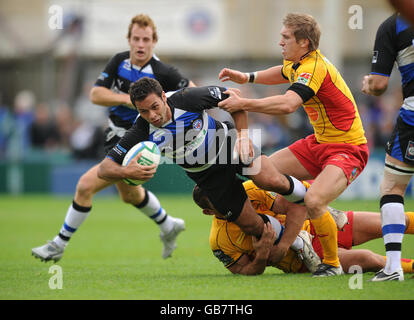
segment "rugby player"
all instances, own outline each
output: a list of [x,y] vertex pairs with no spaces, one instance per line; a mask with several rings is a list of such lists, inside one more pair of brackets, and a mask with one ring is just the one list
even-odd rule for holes
[[[112,150],[107,155],[98,168],[100,178],[118,180],[126,178],[148,180],[155,174],[156,165],[144,166],[138,164],[133,160],[126,166],[121,165],[126,153],[137,143],[148,140],[156,143],[165,159],[170,159],[183,168],[188,176],[205,190],[216,208],[223,212],[229,221],[233,221],[242,228],[245,233],[258,236],[263,233],[264,220],[256,214],[248,199],[238,174],[250,177],[259,185],[269,190],[279,191],[291,200],[302,201],[306,190],[306,186],[294,178],[280,174],[266,156],[253,148],[250,140],[242,135],[247,127],[247,113],[243,112],[233,113],[234,125],[229,122],[220,122],[209,116],[206,110],[216,107],[218,103],[227,97],[225,87],[211,86],[195,88],[185,88],[176,92],[165,93],[157,80],[149,78],[142,78],[133,84],[130,90],[131,100],[136,106],[140,115],[132,127]],[[290,233],[286,238],[297,237],[307,212],[298,204],[299,209],[293,210],[287,218],[287,223],[291,223]],[[234,158],[234,149],[239,153]]]
[[379,26],[376,37],[370,75],[365,76],[363,81],[362,92],[371,95],[379,96],[386,91],[391,73],[395,62],[397,63],[401,75],[402,87],[404,101],[402,105],[392,134],[385,147],[386,154],[383,180],[380,186],[380,208],[382,220],[383,236],[386,251],[387,261],[385,268],[373,277],[372,281],[404,280],[403,270],[401,266],[401,248],[405,226],[404,203],[404,194],[414,172],[414,48],[413,44],[414,38],[414,28],[397,13],[389,17]]
[[271,115],[287,114],[295,112],[299,107],[303,106],[314,129],[314,133],[273,154],[270,158],[275,167],[281,172],[302,180],[314,179],[314,182],[307,192],[304,201],[316,233],[320,238],[324,254],[323,262],[313,276],[320,277],[339,275],[342,271],[337,252],[337,232],[335,224],[327,209],[328,204],[339,196],[347,187],[363,170],[368,160],[369,152],[362,123],[352,94],[337,69],[318,49],[321,31],[317,22],[310,14],[290,13],[285,16],[279,44],[282,48],[283,64],[261,71],[246,73],[226,68],[221,70],[218,77],[223,81],[230,80],[241,84],[249,82],[271,85],[291,83],[285,94],[258,99],[249,99],[241,97],[236,91],[228,90],[229,98],[219,103],[219,107],[231,113],[242,110],[263,113]]
[[[106,151],[110,150],[124,135],[134,122],[138,113],[129,96],[129,90],[131,83],[143,77],[151,77],[158,80],[166,91],[174,91],[194,84],[186,78],[174,67],[162,62],[152,53],[158,41],[158,35],[156,26],[151,18],[143,13],[132,18],[128,28],[127,38],[129,46],[129,51],[119,53],[112,57],[100,75],[90,93],[90,99],[95,104],[107,107],[109,112],[108,127],[105,132],[106,139],[104,147]],[[185,229],[185,222],[181,219],[172,217],[164,210],[156,196],[150,191],[141,186],[131,186],[121,181],[115,182],[99,178],[97,174],[98,165],[96,165],[83,174],[77,184],[74,199],[68,210],[63,224],[58,235],[51,241],[42,246],[32,249],[32,254],[43,261],[53,260],[57,261],[61,258],[68,243],[74,233],[88,217],[92,207],[92,200],[95,194],[115,183],[121,198],[125,203],[133,205],[157,224],[160,229],[160,238],[163,243],[162,258],[169,258],[176,247],[176,236]]]
[[[193,191],[193,198],[196,204],[202,209],[204,214],[213,215],[213,219],[209,239],[211,249],[215,257],[219,259],[230,272],[247,275],[254,275],[263,273],[266,266],[272,265],[288,273],[301,273],[310,271],[294,249],[290,248],[281,262],[277,264],[272,264],[269,258],[262,259],[271,256],[274,239],[282,236],[274,234],[274,229],[266,229],[259,240],[247,235],[235,224],[225,220],[222,215],[215,209],[202,189],[196,186]],[[345,225],[343,229],[338,232],[338,253],[341,264],[346,272],[352,266],[357,265],[361,267],[364,272],[377,271],[383,268],[386,262],[387,258],[366,249],[350,249],[354,246],[362,244],[368,241],[382,237],[381,222],[380,214],[375,212],[368,212],[348,211],[347,213],[349,223]],[[257,213],[273,216],[281,223],[280,234],[284,229],[283,225],[291,204],[278,195],[259,188],[250,180],[243,183],[249,199]],[[310,221],[306,220],[302,227],[302,234],[311,234],[313,248],[320,258],[324,258],[320,242]],[[407,226],[406,233],[414,234],[414,212],[406,212],[405,217]],[[405,273],[414,273],[413,265],[414,259],[400,259]],[[331,207],[330,210],[337,211]]]

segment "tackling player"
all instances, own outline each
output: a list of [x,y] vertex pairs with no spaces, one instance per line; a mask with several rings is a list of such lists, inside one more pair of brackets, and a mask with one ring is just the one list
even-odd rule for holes
[[327,210],[328,204],[339,196],[362,171],[367,163],[369,152],[361,120],[352,94],[338,71],[330,61],[318,50],[320,31],[318,24],[311,15],[291,13],[284,17],[280,43],[284,60],[282,65],[255,72],[246,73],[226,68],[220,71],[219,78],[223,81],[231,80],[241,84],[249,82],[271,85],[286,83],[291,83],[285,94],[259,99],[249,99],[240,97],[237,92],[228,89],[229,98],[219,103],[219,107],[230,112],[235,112],[240,110],[265,113],[271,115],[294,113],[302,104],[316,133],[294,143],[270,156],[271,161],[280,172],[293,176],[301,180],[315,179],[305,196],[305,204],[317,234],[324,237],[320,238],[324,253],[323,262],[313,276],[331,276],[341,274],[342,270],[337,253],[337,236],[335,223]]
[[[225,220],[221,214],[215,209],[201,188],[196,186],[193,191],[193,198],[196,204],[202,209],[204,214],[213,215],[213,219],[209,239],[211,249],[215,257],[219,259],[230,272],[239,274],[252,275],[263,273],[266,265],[272,265],[286,272],[298,273],[310,271],[292,248],[288,250],[286,255],[280,263],[274,265],[269,258],[265,259],[261,258],[270,256],[275,236],[270,230],[265,229],[260,240],[248,236],[235,224]],[[341,264],[346,271],[352,266],[356,265],[360,266],[364,272],[377,271],[384,267],[387,258],[365,249],[350,249],[354,246],[359,245],[382,236],[380,215],[375,212],[359,212],[347,211],[349,223],[344,226],[343,230],[338,231],[338,253]],[[291,204],[278,195],[259,188],[251,180],[243,183],[250,201],[258,214],[273,215],[281,224],[280,230],[282,234],[284,229],[283,225]],[[309,233],[313,236],[312,245],[316,253],[323,259],[323,254],[320,242],[311,222],[307,220],[303,225],[301,233],[305,234]],[[407,225],[406,233],[414,234],[414,212],[406,212],[405,217]],[[400,259],[405,273],[414,273],[413,267],[414,259]],[[257,260],[261,261],[260,265]]]
[[[294,178],[280,174],[266,156],[251,148],[251,142],[242,135],[247,125],[247,113],[241,112],[232,114],[235,124],[217,121],[207,114],[206,110],[216,107],[218,103],[227,97],[225,88],[214,86],[187,88],[175,92],[165,93],[157,80],[149,78],[142,78],[133,84],[130,90],[131,100],[136,106],[140,115],[133,126],[100,164],[98,171],[99,177],[116,181],[127,177],[132,179],[149,180],[155,172],[155,166],[140,166],[133,160],[126,166],[120,165],[129,149],[139,142],[149,140],[157,144],[162,155],[180,165],[191,179],[204,188],[216,208],[225,213],[227,219],[234,222],[242,228],[245,233],[259,236],[263,233],[264,221],[256,213],[248,200],[240,179],[237,174],[248,176],[267,189],[278,191],[288,195],[290,199],[302,200],[307,188]],[[299,210],[294,210],[287,218],[292,226],[285,238],[296,238],[307,212],[298,204]],[[234,158],[235,145],[240,155]],[[298,183],[291,184],[292,180]]]
[[402,280],[404,279],[400,261],[401,257],[401,248],[405,226],[404,211],[404,195],[408,184],[414,173],[414,50],[413,42],[414,38],[414,29],[398,14],[394,14],[383,22],[378,29],[374,46],[374,53],[372,61],[371,74],[364,77],[362,91],[367,94],[379,96],[385,92],[395,62],[397,62],[401,76],[404,102],[400,110],[394,130],[385,147],[386,155],[385,159],[384,176],[380,188],[381,196],[380,205],[387,261],[385,268],[374,277],[372,281]]
[[[177,69],[160,61],[153,53],[154,48],[158,40],[157,29],[152,19],[148,15],[141,14],[132,18],[128,30],[127,38],[130,50],[116,54],[108,63],[96,82],[90,94],[91,101],[96,104],[107,107],[109,112],[108,128],[105,132],[106,139],[104,147],[107,153],[125,135],[126,131],[132,126],[138,114],[136,107],[132,104],[128,93],[131,83],[143,77],[151,77],[159,80],[165,90],[170,91],[194,85],[191,81],[182,76]],[[63,224],[58,235],[53,240],[45,245],[32,249],[32,254],[44,261],[52,260],[57,261],[61,258],[70,238],[86,219],[92,209],[92,199],[95,194],[114,183],[100,178],[97,176],[98,164],[86,172],[78,181],[73,202],[68,210]],[[176,236],[186,228],[183,220],[168,215],[155,195],[141,186],[131,186],[119,180],[115,184],[123,201],[134,206],[155,222],[160,227],[160,237],[163,243],[162,258],[169,258],[176,247]]]

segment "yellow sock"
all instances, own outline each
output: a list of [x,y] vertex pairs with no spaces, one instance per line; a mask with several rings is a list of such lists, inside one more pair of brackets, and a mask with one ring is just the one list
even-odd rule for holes
[[337,233],[337,228],[334,220],[328,211],[320,217],[316,219],[310,219],[313,226],[321,244],[323,251],[324,258],[323,259],[323,263],[339,267],[340,264],[338,256]]
[[[414,273],[414,260],[412,259],[401,259],[401,265],[404,273]],[[383,257],[386,262],[386,258],[384,255]]]
[[405,212],[405,214],[408,218],[409,219],[408,224],[406,224],[405,234],[414,234],[414,212]]

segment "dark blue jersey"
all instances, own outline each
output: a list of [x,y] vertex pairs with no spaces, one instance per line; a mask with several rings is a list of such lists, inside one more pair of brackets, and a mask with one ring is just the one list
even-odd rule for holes
[[217,163],[219,154],[227,155],[228,147],[229,129],[234,127],[229,123],[224,123],[216,120],[207,114],[205,110],[217,107],[218,103],[228,97],[224,92],[226,88],[214,86],[207,87],[188,88],[172,93],[167,93],[167,102],[172,114],[172,119],[160,127],[155,127],[139,116],[136,122],[113,149],[108,153],[108,157],[121,165],[127,151],[140,141],[152,141],[157,144],[163,156],[182,166],[186,170],[192,172],[201,171],[208,168],[212,163]]
[[[157,79],[165,91],[174,91],[188,86],[189,80],[181,75],[177,69],[160,61],[156,56],[153,56],[148,63],[141,67],[136,66],[131,64],[129,50],[115,55],[108,63],[96,82],[94,86],[103,86],[117,93],[121,93],[128,94],[131,83],[136,81],[143,77],[149,77]],[[123,105],[117,105],[109,108],[109,117],[116,126],[128,129],[132,126],[138,114],[138,112]]]
[[377,32],[374,48],[374,53],[372,63],[372,70],[371,74],[376,74],[386,76],[390,76],[395,62],[397,63],[401,76],[403,95],[405,101],[400,110],[400,115],[407,124],[414,126],[414,30],[409,23],[404,20],[400,15],[394,14],[383,22],[380,26]]

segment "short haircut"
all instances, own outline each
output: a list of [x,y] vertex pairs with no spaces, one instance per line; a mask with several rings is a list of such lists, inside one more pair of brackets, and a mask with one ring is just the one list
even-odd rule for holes
[[211,204],[207,196],[206,192],[197,185],[196,184],[193,190],[193,199],[196,204],[202,209],[213,209]]
[[135,24],[142,28],[150,27],[152,29],[153,33],[153,41],[156,42],[158,41],[157,27],[153,21],[148,15],[144,14],[138,14],[132,18],[130,23],[128,29],[127,39],[130,39],[133,26]]
[[130,95],[130,100],[136,108],[135,101],[141,101],[145,100],[147,96],[154,93],[161,98],[163,90],[162,87],[159,82],[155,79],[147,77],[143,77],[137,81],[132,84],[129,91]]
[[283,22],[284,26],[292,29],[295,37],[296,41],[304,39],[309,39],[309,50],[313,51],[318,49],[321,33],[320,28],[318,23],[311,15],[300,13],[289,13],[284,17]]

